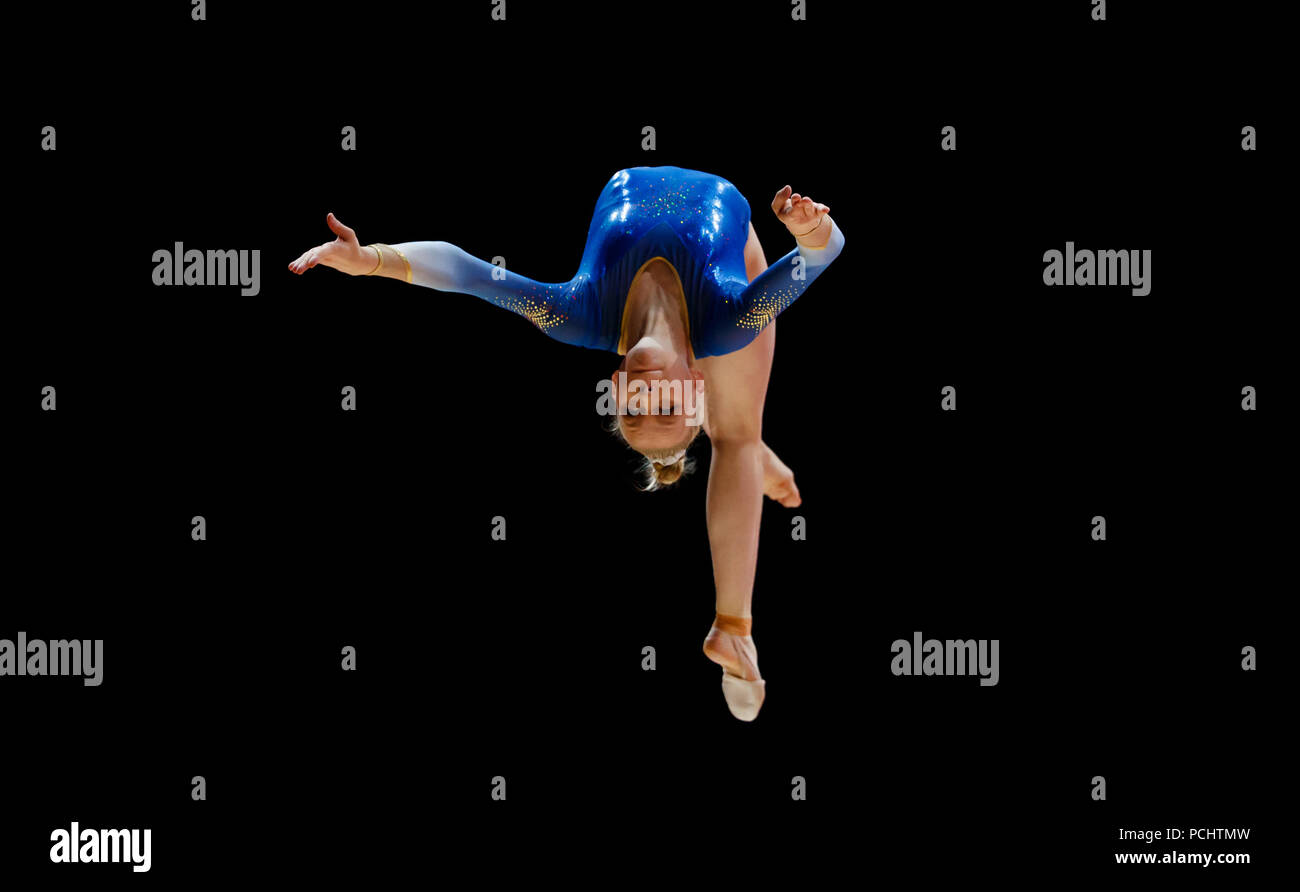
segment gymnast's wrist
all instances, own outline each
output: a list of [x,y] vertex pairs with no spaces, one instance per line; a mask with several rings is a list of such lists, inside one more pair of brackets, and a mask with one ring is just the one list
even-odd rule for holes
[[379,274],[384,265],[384,259],[381,247],[377,243],[361,246],[357,272],[353,275],[368,276]]
[[795,235],[796,240],[799,245],[809,248],[822,248],[829,242],[831,230],[830,214],[825,214],[819,220],[817,225],[811,229]]
[[[387,243],[373,243],[364,247],[374,249],[378,255],[378,263],[369,267],[361,275],[374,275],[401,280],[413,284],[413,269],[404,251],[399,248]],[[363,254],[368,258],[371,254],[363,249]]]

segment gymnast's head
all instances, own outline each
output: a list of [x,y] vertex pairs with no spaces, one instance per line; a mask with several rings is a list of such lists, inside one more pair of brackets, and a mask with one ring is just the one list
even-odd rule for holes
[[676,483],[690,468],[687,452],[702,428],[704,379],[700,371],[691,367],[686,353],[673,350],[672,345],[645,335],[630,348],[611,377],[619,411],[612,418],[611,430],[645,458],[640,470],[640,488],[645,491],[660,489]]

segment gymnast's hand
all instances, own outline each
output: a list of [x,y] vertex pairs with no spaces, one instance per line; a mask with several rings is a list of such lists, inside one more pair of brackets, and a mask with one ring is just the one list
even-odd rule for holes
[[810,197],[792,193],[791,186],[786,185],[775,196],[771,205],[773,211],[779,219],[796,238],[814,235],[822,226],[823,220],[829,212],[829,206],[813,201]]
[[328,226],[338,236],[335,240],[310,249],[288,265],[289,270],[299,275],[319,264],[327,266],[352,276],[368,274],[377,267],[379,260],[375,249],[360,246],[354,231],[340,222],[333,214],[329,213],[326,220]]

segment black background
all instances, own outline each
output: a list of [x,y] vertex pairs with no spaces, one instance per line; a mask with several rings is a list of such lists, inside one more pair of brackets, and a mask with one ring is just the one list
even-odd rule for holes
[[[481,879],[752,882],[782,871],[817,886],[834,878],[1095,876],[1116,883],[1252,882],[1275,865],[1283,633],[1283,358],[1283,160],[1287,155],[1269,4],[1181,4],[1176,19],[1111,2],[1108,23],[1091,22],[1088,3],[812,7],[808,23],[791,24],[785,3],[564,7],[513,0],[506,26],[488,22],[487,6],[211,5],[208,22],[191,23],[187,4],[21,11],[9,40],[46,47],[43,65],[10,73],[11,253],[3,319],[7,574],[0,637],[105,639],[103,686],[62,678],[0,679],[4,873],[53,883],[188,885],[268,876],[366,884],[468,868]],[[577,267],[596,194],[613,171],[640,164],[672,164],[719,173],[748,197],[770,263],[792,247],[765,205],[783,183],[829,204],[847,240],[843,255],[780,321],[763,437],[797,474],[803,507],[765,506],[753,613],[769,700],[752,726],[731,719],[701,645],[714,613],[703,505],[709,450],[696,445],[697,471],[673,491],[643,495],[633,488],[634,455],[603,431],[593,389],[617,359],[554,342],[484,301],[319,269],[297,278],[284,265],[327,237],[331,210],[368,242],[445,239],[542,281],[566,281]],[[1252,866],[1115,866],[1118,828],[1252,827],[1250,840],[1173,847],[1252,854]],[[890,643],[920,630],[929,638],[999,638],[1002,680],[892,677]],[[1076,246],[1152,250],[1152,293],[1042,286],[1042,253]],[[262,250],[261,289],[153,287],[151,253],[178,240],[188,248]],[[49,863],[50,831],[80,826],[153,828],[153,869]],[[42,125],[58,127],[58,152],[39,151]],[[957,126],[958,152],[939,151],[939,129]],[[339,151],[341,127],[358,127],[358,152]],[[958,387],[958,412],[939,411],[942,386]],[[1260,151],[1240,151],[1243,125],[1258,127]],[[358,412],[338,410],[343,385],[358,388]],[[1240,670],[1244,645],[1259,648],[1259,673]],[[339,671],[342,646],[358,648],[358,672]],[[58,387],[58,412],[39,411],[44,385]],[[192,515],[207,517],[208,541],[190,541]],[[492,776],[507,777],[508,801],[490,801]],[[808,541],[791,541],[791,515],[807,518]],[[207,777],[208,801],[190,801],[194,774]],[[1108,541],[1091,541],[1093,515],[1107,516]],[[1107,777],[1108,801],[1091,801],[1092,776]],[[1240,410],[1244,385],[1258,389],[1259,411]],[[658,670],[640,671],[642,646],[657,648]],[[790,800],[792,776],[807,778],[807,802]],[[490,541],[494,515],[507,518],[508,541]],[[640,150],[644,125],[657,128],[657,152]]]

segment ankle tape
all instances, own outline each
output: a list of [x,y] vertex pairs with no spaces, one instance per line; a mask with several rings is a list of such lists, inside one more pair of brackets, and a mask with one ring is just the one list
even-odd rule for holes
[[742,617],[720,614],[715,614],[715,621],[714,626],[720,630],[739,636],[750,636],[752,627],[752,617]]

